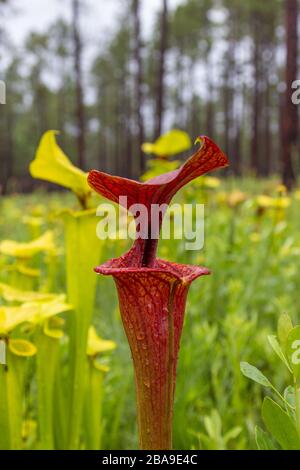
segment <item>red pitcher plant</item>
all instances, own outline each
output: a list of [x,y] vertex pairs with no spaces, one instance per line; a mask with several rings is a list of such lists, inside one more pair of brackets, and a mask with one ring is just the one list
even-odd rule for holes
[[[93,170],[88,175],[89,185],[97,192],[111,201],[122,204],[123,199],[127,201],[128,207],[142,203],[147,209],[147,223],[148,237],[143,237],[137,232],[135,241],[130,251],[119,258],[111,260],[95,269],[98,274],[112,275],[116,283],[122,320],[131,350],[135,373],[139,438],[139,448],[149,450],[172,449],[172,424],[177,362],[184,317],[186,299],[190,285],[198,277],[211,274],[207,268],[197,266],[176,264],[157,258],[157,246],[163,215],[155,227],[151,209],[153,205],[168,205],[177,191],[192,180],[208,172],[228,165],[227,158],[213,141],[206,137],[196,139],[201,145],[194,155],[180,168],[142,183]],[[135,218],[137,223],[137,214],[132,214]]]

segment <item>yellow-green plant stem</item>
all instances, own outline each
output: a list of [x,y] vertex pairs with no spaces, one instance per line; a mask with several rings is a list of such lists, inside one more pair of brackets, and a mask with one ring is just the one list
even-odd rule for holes
[[66,257],[67,287],[68,301],[74,306],[74,312],[68,317],[68,332],[70,340],[69,349],[70,373],[70,392],[68,438],[68,449],[80,449],[80,435],[81,431],[87,368],[87,360],[86,353],[88,330],[91,323],[94,307],[96,287],[96,278],[93,269],[99,262],[101,243],[96,234],[97,218],[93,209],[76,213],[69,212],[64,215],[65,231]]
[[85,448],[89,450],[97,450],[101,449],[101,441],[103,428],[102,417],[103,391],[103,381],[105,372],[94,366],[91,360],[88,366],[87,386],[86,390],[84,412],[85,440]]
[[54,424],[55,448],[59,450],[64,450],[67,446],[68,417],[67,395],[69,392],[65,372],[66,367],[64,367],[63,359],[62,355],[65,352],[60,349],[59,352],[59,356],[57,362],[59,365],[56,370],[55,376],[54,391],[54,411],[55,415]]
[[296,426],[299,437],[300,439],[300,395],[297,380],[294,376],[294,386],[295,404],[295,408],[296,422]]
[[57,254],[55,253],[49,253],[46,258],[47,272],[48,276],[47,274],[46,288],[48,292],[56,292],[57,290],[57,283],[58,271]]
[[37,347],[37,388],[38,410],[38,421],[39,443],[39,448],[43,450],[54,450],[54,419],[61,419],[60,415],[54,417],[53,411],[54,395],[54,384],[59,348],[59,340],[55,338],[50,337],[43,333],[42,327],[39,327],[35,340],[35,343]]
[[22,431],[23,385],[23,378],[24,362],[27,359],[13,355],[8,349],[7,354],[7,366],[0,365],[0,450],[20,450],[22,447]]

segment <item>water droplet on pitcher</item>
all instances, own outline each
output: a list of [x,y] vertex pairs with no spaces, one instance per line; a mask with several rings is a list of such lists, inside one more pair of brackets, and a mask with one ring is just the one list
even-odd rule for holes
[[144,380],[144,385],[148,388],[150,388],[150,380],[146,379],[148,380]]

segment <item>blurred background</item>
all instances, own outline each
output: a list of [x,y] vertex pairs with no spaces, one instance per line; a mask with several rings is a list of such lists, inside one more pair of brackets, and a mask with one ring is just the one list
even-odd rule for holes
[[[37,357],[23,357],[24,387],[6,408],[1,394],[13,368],[0,369],[0,448],[66,448],[74,416],[81,414],[72,393],[78,394],[72,380],[74,355],[68,344],[83,337],[81,319],[88,328],[84,291],[94,289],[90,304],[96,299],[91,323],[102,338],[113,340],[118,346],[111,356],[99,350],[99,392],[85,391],[84,427],[77,448],[132,449],[137,447],[136,416],[133,373],[129,349],[122,326],[114,284],[111,278],[99,277],[96,284],[93,266],[124,254],[131,244],[130,240],[97,240],[95,234],[96,219],[92,211],[82,211],[73,194],[49,191],[50,183],[31,179],[28,168],[44,130],[60,130],[59,143],[74,164],[86,170],[94,168],[127,177],[144,179],[176,168],[187,154],[168,160],[159,152],[156,159],[140,151],[143,142],[153,142],[164,133],[176,128],[187,132],[193,141],[199,134],[207,134],[229,155],[230,165],[219,178],[214,174],[197,179],[178,194],[176,201],[182,204],[205,203],[205,245],[202,251],[185,251],[185,241],[175,236],[159,242],[159,257],[180,263],[209,266],[214,273],[190,287],[179,362],[174,419],[174,449],[255,449],[255,425],[266,429],[260,412],[266,390],[243,377],[239,362],[247,361],[262,370],[284,397],[290,397],[290,376],[272,349],[268,337],[275,334],[280,315],[288,312],[295,324],[299,324],[300,250],[300,188],[296,183],[300,172],[298,106],[292,102],[294,81],[298,79],[298,0],[26,0],[0,0],[0,81],[6,82],[6,105],[0,104],[0,196],[0,334],[8,340],[30,339]],[[8,332],[4,329],[11,305],[21,309],[32,297],[67,293],[67,300],[76,308],[51,326],[64,329],[49,354],[37,341],[36,331],[42,332],[43,323],[33,330],[19,326]],[[49,152],[54,164],[51,169],[44,163],[45,178],[60,182],[68,172],[55,171],[55,157]],[[14,416],[19,443],[6,442],[9,419]],[[43,438],[44,408],[39,403],[46,404],[49,420],[51,443]],[[44,384],[55,384],[55,389],[43,396]],[[100,200],[94,194],[88,204],[94,208]],[[11,361],[21,359],[14,351],[9,357]],[[62,220],[67,207],[70,220]],[[81,348],[81,360],[86,360],[85,349]],[[72,321],[79,321],[80,328],[73,328]],[[78,284],[66,282],[68,276]]]
[[13,191],[31,191],[34,184],[28,173],[28,164],[33,158],[39,140],[44,130],[60,129],[60,143],[73,162],[86,170],[93,167],[124,176],[138,178],[145,170],[147,158],[140,152],[143,141],[152,141],[164,132],[175,127],[187,131],[192,138],[205,133],[215,140],[230,157],[231,166],[227,173],[235,175],[255,175],[265,177],[279,173],[288,187],[293,185],[299,172],[299,151],[297,147],[298,107],[291,102],[292,82],[297,79],[297,0],[110,0],[70,0],[41,2],[37,0],[0,0],[0,79],[7,83],[7,104],[0,107],[0,183],[2,193]]

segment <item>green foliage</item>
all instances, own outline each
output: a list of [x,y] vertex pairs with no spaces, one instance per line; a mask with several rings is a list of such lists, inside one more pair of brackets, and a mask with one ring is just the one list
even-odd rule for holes
[[245,362],[241,362],[241,371],[245,377],[249,378],[255,382],[268,388],[272,388],[272,385],[268,379],[263,375],[261,371],[260,371],[255,367]]
[[[278,199],[277,181],[229,180],[218,185],[192,184],[178,194],[176,203],[206,202],[206,247],[200,252],[186,252],[183,240],[162,240],[159,247],[161,257],[174,259],[174,251],[179,262],[205,265],[213,269],[213,275],[197,282],[190,289],[179,360],[174,419],[174,449],[206,448],[249,449],[262,448],[282,447],[260,416],[264,393],[270,393],[284,412],[295,422],[295,389],[291,373],[285,363],[279,366],[281,350],[290,368],[292,356],[298,350],[288,347],[298,338],[288,335],[294,330],[290,318],[281,312],[290,312],[291,318],[298,319],[298,289],[300,277],[297,261],[299,257],[299,193],[291,194],[291,205],[283,209],[271,207],[259,208],[258,195],[266,193],[273,199]],[[109,358],[102,353],[96,361],[102,366],[110,365],[110,370],[103,373],[94,367],[94,360],[88,359],[83,397],[82,447],[112,449],[137,449],[135,420],[134,383],[129,351],[119,315],[113,282],[109,279],[94,276],[92,269],[98,261],[92,260],[88,268],[97,288],[96,307],[93,311],[93,324],[102,337],[117,342],[117,348]],[[33,278],[16,270],[14,257],[0,254],[0,304],[30,302],[31,295],[18,292],[24,290],[41,294],[40,301],[52,300],[46,295],[53,292],[66,292],[64,230],[60,210],[74,207],[74,196],[65,192],[47,194],[38,192],[27,196],[12,196],[1,199],[0,240],[13,238],[20,243],[32,241],[32,227],[40,231],[39,236],[49,229],[54,233],[55,253],[37,253],[27,261],[27,267],[40,270],[38,276]],[[19,358],[24,365],[26,392],[22,418],[27,434],[21,446],[28,448],[42,448],[39,440],[41,419],[46,436],[49,408],[44,415],[38,409],[36,368],[39,352],[49,360],[49,368],[43,368],[45,374],[52,374],[52,365],[59,361],[53,394],[55,414],[63,418],[54,422],[54,448],[64,448],[68,433],[68,411],[64,401],[71,402],[68,390],[68,342],[69,327],[74,311],[63,314],[66,324],[48,324],[46,331],[62,330],[65,336],[55,339],[42,332],[43,348],[38,347],[36,332],[30,328],[14,330],[14,339],[26,339],[36,346],[37,352],[34,357]],[[267,379],[254,375],[260,381],[268,380],[278,393],[270,386],[261,387],[256,382],[244,379],[240,371],[240,363],[243,359],[255,365]],[[102,261],[121,255],[130,244],[125,240],[112,241],[101,241]],[[72,241],[69,269],[79,270],[80,266],[71,266],[79,251]],[[89,241],[82,258],[96,255],[93,242]],[[82,276],[73,289],[74,297],[87,282],[87,277]],[[84,311],[77,322],[85,322],[88,312]],[[99,403],[95,398],[103,381]],[[44,383],[48,376],[39,375],[40,384]],[[53,347],[51,356],[48,350],[48,338]],[[2,284],[14,286],[14,290],[7,290]],[[93,236],[95,229],[94,224],[89,230]],[[55,344],[60,344],[57,358]],[[237,186],[243,196],[235,194]],[[264,433],[255,429],[257,423]],[[273,339],[278,325],[277,340]],[[73,226],[69,233],[76,233]],[[45,397],[50,390],[44,389]]]
[[196,434],[200,442],[200,446],[207,450],[228,450],[231,440],[236,440],[242,431],[242,427],[235,427],[223,434],[221,417],[216,410],[212,410],[211,414],[209,416],[205,416],[203,420],[206,433],[202,433]]
[[266,426],[268,430],[281,446],[285,450],[300,450],[300,441],[298,432],[292,418],[275,402],[270,398],[268,397],[264,399],[262,410],[262,416]]
[[[244,376],[268,388],[271,388],[279,398],[283,406],[281,406],[269,397],[264,398],[262,409],[262,417],[268,431],[281,447],[284,450],[300,450],[300,414],[299,402],[300,398],[299,383],[299,373],[300,331],[300,326],[293,328],[291,320],[288,315],[284,314],[280,318],[278,322],[278,330],[279,342],[276,336],[268,336],[269,343],[273,350],[281,360],[286,367],[290,374],[293,386],[287,387],[282,395],[258,369],[246,363],[241,363],[241,371]],[[266,450],[270,447],[270,438],[261,430],[257,427],[256,432],[256,441],[259,449]]]
[[261,427],[256,426],[255,431],[255,437],[257,448],[260,450],[276,450],[276,448],[273,442],[270,438],[268,434],[260,428]]

